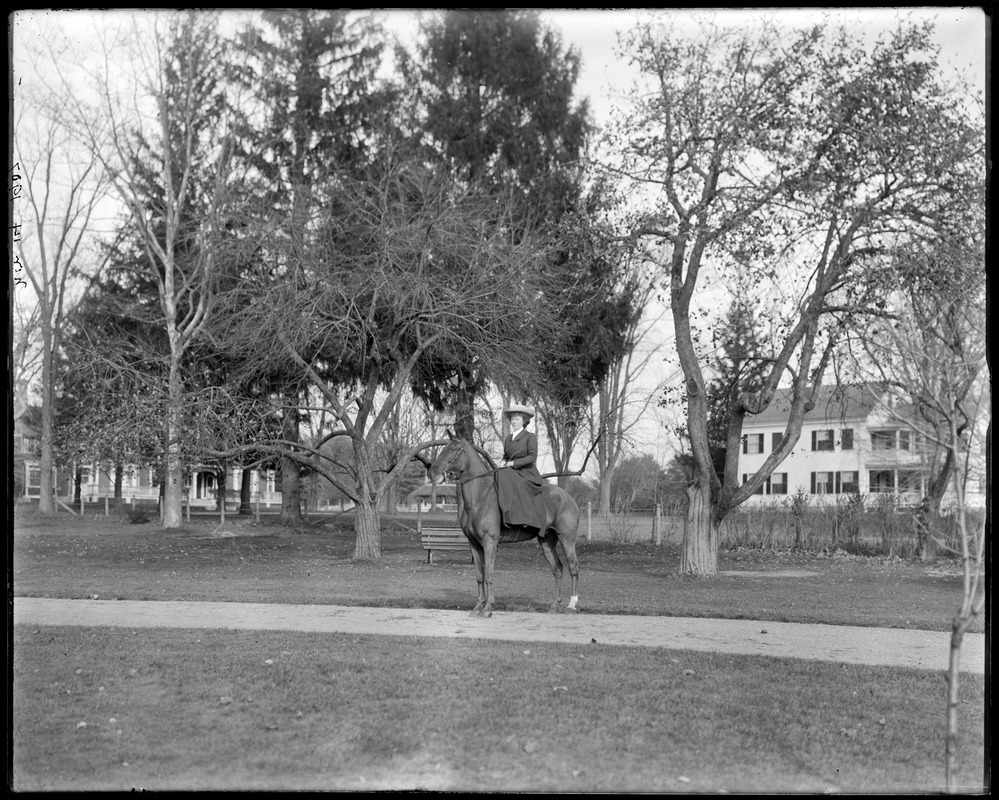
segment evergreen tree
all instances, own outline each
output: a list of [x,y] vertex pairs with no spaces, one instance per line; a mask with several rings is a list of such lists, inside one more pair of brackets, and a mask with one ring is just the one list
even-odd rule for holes
[[[266,281],[297,279],[305,263],[315,258],[316,237],[343,177],[360,175],[375,156],[371,150],[383,134],[391,90],[381,88],[376,73],[380,66],[383,45],[379,41],[380,31],[371,16],[345,10],[278,9],[263,11],[262,24],[249,27],[237,38],[244,59],[240,78],[252,95],[238,136],[240,152],[258,185],[260,227],[271,234],[264,248],[269,274],[256,276]],[[301,434],[304,385],[295,370],[256,377],[260,391],[277,397],[277,417],[283,426],[283,437],[293,448]],[[301,521],[301,463],[293,458],[282,458],[281,462],[282,520],[294,525]],[[250,290],[247,302],[253,302],[254,292]]]
[[[563,48],[558,34],[543,27],[536,12],[449,10],[425,23],[415,57],[399,52],[401,74],[416,96],[417,116],[409,122],[414,139],[429,159],[446,167],[458,184],[479,186],[494,195],[501,206],[515,208],[514,224],[522,231],[543,231],[553,236],[566,216],[583,212],[580,163],[589,130],[587,103],[574,103],[574,91],[579,72],[579,55]],[[475,430],[474,402],[492,380],[518,392],[516,376],[487,375],[466,351],[458,350],[451,357],[424,368],[418,375],[413,389],[435,409],[454,408],[458,435],[471,439]],[[594,267],[570,258],[568,244],[548,269],[565,273],[564,286]],[[572,332],[566,332],[558,349],[572,342]]]

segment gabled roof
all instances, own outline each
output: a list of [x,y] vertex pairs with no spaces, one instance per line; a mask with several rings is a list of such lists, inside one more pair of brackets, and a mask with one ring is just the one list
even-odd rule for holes
[[[804,423],[856,421],[866,419],[878,406],[882,405],[887,386],[877,383],[864,383],[848,385],[828,385],[820,386],[816,395],[814,409],[805,413]],[[760,425],[776,425],[786,423],[790,412],[792,397],[792,389],[777,389],[769,407],[759,414],[746,417],[744,427]]]

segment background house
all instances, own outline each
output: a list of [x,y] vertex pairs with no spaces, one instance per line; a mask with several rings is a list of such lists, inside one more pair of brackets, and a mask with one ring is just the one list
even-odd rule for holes
[[[41,479],[40,462],[40,408],[15,400],[12,463],[15,501],[38,501],[40,494]],[[56,466],[54,485],[56,498],[66,504],[73,504],[80,498],[85,502],[91,503],[114,498],[114,466],[108,463],[74,463]],[[158,502],[160,495],[159,479],[155,468],[148,466],[125,465],[122,476],[122,500],[127,503],[144,502]],[[191,506],[213,509],[217,504],[218,478],[214,470],[197,467],[190,472],[187,489]],[[251,474],[251,496],[254,503],[258,499],[263,507],[281,506],[282,494],[277,483],[275,470],[253,470]],[[229,503],[239,503],[242,468],[229,468],[226,485],[226,496]],[[79,480],[79,495],[75,489]]]
[[[932,459],[938,455],[936,443],[926,441],[916,429],[911,406],[899,401],[877,384],[820,387],[815,408],[805,414],[800,438],[793,450],[749,502],[782,500],[802,490],[818,502],[832,502],[851,493],[897,495],[900,505],[915,506],[922,500],[927,487]],[[740,478],[744,482],[757,470],[782,440],[789,415],[791,390],[778,390],[770,407],[761,413],[746,419],[739,463]],[[977,481],[970,481],[969,493],[976,497],[980,488]]]
[[446,483],[435,485],[426,482],[408,494],[406,498],[407,503],[423,511],[429,511],[435,508],[439,510],[454,510],[457,506],[457,489],[454,483]]

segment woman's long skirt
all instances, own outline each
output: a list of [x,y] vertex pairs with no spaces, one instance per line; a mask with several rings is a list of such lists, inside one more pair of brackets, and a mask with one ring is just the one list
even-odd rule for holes
[[546,512],[541,492],[545,483],[543,479],[524,474],[515,469],[508,467],[499,469],[495,474],[497,490],[502,522],[503,526],[524,526],[534,528],[539,530],[546,525]]

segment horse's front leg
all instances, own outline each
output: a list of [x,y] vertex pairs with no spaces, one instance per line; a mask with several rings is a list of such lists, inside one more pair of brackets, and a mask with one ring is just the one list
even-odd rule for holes
[[472,552],[472,556],[476,571],[476,576],[478,596],[477,603],[471,612],[472,616],[480,616],[482,611],[486,604],[486,596],[484,582],[484,557],[482,545],[473,539],[469,539]]
[[485,604],[478,612],[477,616],[487,617],[491,617],[494,605],[494,598],[492,582],[498,542],[491,537],[487,537],[483,543],[483,580],[485,595]]

